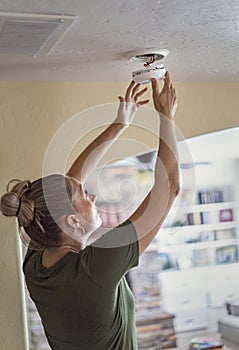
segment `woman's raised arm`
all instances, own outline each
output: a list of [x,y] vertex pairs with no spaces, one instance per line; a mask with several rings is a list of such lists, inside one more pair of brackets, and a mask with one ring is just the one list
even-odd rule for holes
[[173,117],[173,111],[176,101],[176,94],[170,78],[169,72],[167,72],[164,81],[164,85],[160,93],[159,89],[158,80],[152,79],[153,98],[155,109],[159,113],[160,121],[159,145],[155,169],[155,179],[154,184],[150,192],[129,219],[133,223],[137,233],[139,241],[139,251],[141,255],[156,235],[158,232],[170,209],[179,191],[179,177],[178,154]]
[[110,147],[116,140],[120,135],[131,123],[138,108],[143,105],[147,104],[150,100],[137,101],[146,92],[147,87],[140,91],[140,85],[132,81],[127,89],[124,97],[120,96],[119,97],[120,104],[118,110],[117,116],[113,123],[104,131],[92,142],[86,148],[77,158],[67,173],[67,176],[74,177],[83,184],[90,174],[97,166],[104,155]]

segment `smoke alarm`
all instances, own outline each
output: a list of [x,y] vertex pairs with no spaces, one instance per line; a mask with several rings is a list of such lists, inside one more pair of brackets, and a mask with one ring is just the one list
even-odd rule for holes
[[155,62],[164,60],[168,54],[169,52],[168,50],[164,49],[158,50],[160,49],[145,49],[147,50],[139,51],[135,51],[131,52],[128,54],[128,58],[132,61],[143,63],[144,67],[144,69],[132,72],[132,79],[137,83],[145,84],[150,82],[152,78],[157,78],[155,79],[160,80],[164,78],[166,72],[166,68],[163,64],[157,65],[152,66]]
[[157,78],[155,79],[160,80],[164,78],[166,71],[165,67],[162,64],[161,66],[157,66],[150,68],[140,70],[132,73],[132,79],[137,83],[145,84],[150,82],[152,78]]

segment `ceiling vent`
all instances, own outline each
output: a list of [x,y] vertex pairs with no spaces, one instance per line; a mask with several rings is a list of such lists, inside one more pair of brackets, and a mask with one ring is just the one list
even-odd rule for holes
[[30,14],[0,12],[0,54],[33,56],[44,55],[48,53],[62,37],[65,32],[71,25],[77,17],[72,15],[52,15]]

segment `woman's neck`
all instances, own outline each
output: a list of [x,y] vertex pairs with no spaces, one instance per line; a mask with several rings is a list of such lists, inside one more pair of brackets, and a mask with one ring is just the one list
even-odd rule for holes
[[46,249],[50,252],[57,252],[66,251],[68,250],[77,253],[85,248],[85,247],[81,242],[69,240],[64,240],[60,242],[58,246],[48,248]]

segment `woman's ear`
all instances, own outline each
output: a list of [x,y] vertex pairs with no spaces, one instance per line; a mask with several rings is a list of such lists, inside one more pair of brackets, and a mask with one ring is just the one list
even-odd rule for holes
[[79,228],[80,226],[80,221],[77,215],[73,214],[68,215],[66,217],[66,221],[69,226],[73,228]]

